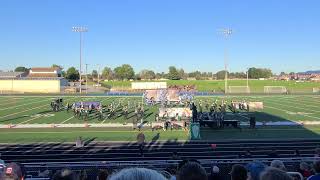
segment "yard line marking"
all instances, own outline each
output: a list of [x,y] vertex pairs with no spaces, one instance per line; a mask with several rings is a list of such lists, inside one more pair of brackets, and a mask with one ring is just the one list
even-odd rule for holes
[[23,124],[38,118],[41,118],[39,116],[37,117],[35,117],[25,121],[18,123],[18,125],[21,124]]
[[[275,100],[268,100],[272,102],[270,103],[277,103],[281,106],[291,107],[292,108],[304,110],[308,111],[312,111],[315,112],[320,113],[320,111],[313,110],[311,109],[307,109],[299,107],[287,105],[288,104]],[[293,103],[293,104],[300,105],[302,104]]]
[[12,109],[23,106],[33,104],[43,102],[48,101],[51,99],[48,99],[44,100],[34,102],[28,103],[27,103],[15,106],[5,108],[1,109],[0,110],[1,111],[9,109]]
[[36,107],[29,109],[27,109],[23,111],[20,111],[15,113],[9,114],[5,116],[0,117],[1,118],[3,118],[18,114],[29,111],[34,109],[38,109],[44,107],[45,106],[49,106],[47,105],[44,105]]
[[320,106],[318,105],[319,106],[307,104],[303,103],[301,103],[302,99],[301,101],[293,99],[289,98],[291,99],[288,98],[282,97],[280,98],[291,102],[295,102],[303,105],[306,106],[319,108]]
[[1,100],[1,102],[0,106],[4,106],[2,105],[6,106],[8,104],[17,103],[15,102],[10,102],[12,101],[16,101],[23,100],[26,98],[16,99],[10,99],[12,97],[9,98],[8,96],[9,99],[6,100]]
[[69,118],[60,123],[61,124],[63,124],[68,121],[72,119],[73,118],[75,117],[73,116]]
[[[290,110],[286,110],[278,108],[277,108],[270,106],[263,106],[265,107],[278,110],[285,112],[288,112]],[[300,115],[312,118],[319,119],[320,119],[319,117],[312,116],[304,114],[300,114]]]

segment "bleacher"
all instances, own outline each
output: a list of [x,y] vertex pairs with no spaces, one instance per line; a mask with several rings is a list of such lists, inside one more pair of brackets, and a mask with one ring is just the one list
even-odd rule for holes
[[[216,142],[204,141],[182,142],[173,141],[163,142],[154,141],[146,144],[141,156],[138,144],[132,143],[90,142],[85,142],[84,147],[77,147],[72,143],[48,143],[26,144],[4,144],[0,145],[0,152],[4,161],[9,162],[18,162],[24,164],[27,171],[30,176],[36,177],[38,173],[47,170],[53,171],[67,167],[76,171],[85,170],[92,170],[92,174],[99,169],[111,168],[112,169],[130,167],[146,167],[162,171],[171,166],[176,166],[180,160],[172,160],[172,152],[178,152],[180,159],[197,159],[206,169],[209,173],[212,165],[215,164],[219,166],[222,171],[229,171],[233,164],[244,164],[254,161],[261,161],[267,164],[274,159],[281,159],[285,162],[288,169],[294,171],[301,161],[313,162],[314,151],[320,144],[320,140],[280,140],[234,141]],[[272,150],[276,150],[278,157],[274,158],[268,156]],[[248,149],[251,153],[252,157],[246,158],[243,156]],[[294,153],[299,149],[300,155]]]

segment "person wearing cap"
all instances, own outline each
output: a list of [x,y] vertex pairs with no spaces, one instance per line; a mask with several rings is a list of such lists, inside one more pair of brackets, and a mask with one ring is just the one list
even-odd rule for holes
[[9,163],[6,167],[2,178],[0,179],[5,180],[23,180],[24,178],[24,172],[22,168],[21,168],[19,164],[15,163]]

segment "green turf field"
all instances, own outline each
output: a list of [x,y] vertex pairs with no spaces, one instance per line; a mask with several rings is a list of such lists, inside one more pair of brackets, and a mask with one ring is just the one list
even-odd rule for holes
[[[320,86],[319,82],[306,82],[286,81],[264,80],[249,80],[249,85],[252,93],[263,93],[264,91],[264,86],[284,86],[292,93],[312,93],[312,89]],[[166,81],[169,85],[194,85],[196,86],[198,91],[207,91],[224,92],[224,80],[170,80]],[[121,89],[131,87],[131,81],[111,81],[107,82],[103,82],[104,85],[108,87],[120,88]],[[228,82],[228,86],[245,86],[247,85],[247,81],[245,80],[229,80]]]
[[[302,121],[306,122],[315,121],[320,121],[320,96],[316,95],[275,95],[273,96],[224,96],[194,97],[197,104],[199,101],[211,103],[216,99],[220,100],[224,99],[228,101],[235,100],[262,101],[264,104],[264,110],[256,112],[244,113],[234,115],[229,112],[225,119],[237,119],[248,122],[248,117],[254,114],[258,121]],[[0,96],[0,124],[80,124],[85,122],[74,117],[72,112],[67,113],[66,111],[52,112],[49,104],[54,97],[36,96]],[[63,128],[31,129],[32,128],[18,129],[13,128],[11,129],[0,129],[0,142],[60,141],[72,141],[78,136],[82,136],[88,138],[96,138],[99,140],[129,141],[134,140],[137,132],[130,129],[100,128]],[[316,125],[313,126],[309,125],[305,127],[272,127],[262,128],[257,131],[252,131],[245,129],[241,132],[235,129],[215,130],[205,129],[202,133],[203,139],[228,139],[275,138],[279,136],[285,138],[294,138],[317,137],[320,132],[320,126]],[[89,101],[101,101],[104,106],[112,102],[126,104],[130,101],[130,104],[137,104],[142,101],[142,97],[73,97],[64,97],[64,102]],[[184,131],[165,132],[159,131],[161,140],[186,140],[188,137],[188,133]],[[100,121],[92,115],[89,119],[87,123],[124,123],[126,120],[121,116],[111,120],[107,119]],[[154,121],[159,106],[147,106],[144,119],[148,121]],[[147,139],[152,139],[157,133],[146,130]],[[126,122],[132,122],[133,114],[133,107],[129,114],[130,119]]]

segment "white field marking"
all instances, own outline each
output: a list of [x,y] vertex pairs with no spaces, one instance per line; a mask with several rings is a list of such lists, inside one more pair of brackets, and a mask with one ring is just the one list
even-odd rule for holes
[[32,104],[37,103],[46,102],[44,101],[48,101],[51,99],[45,99],[47,100],[35,101],[37,102],[26,103],[19,105],[5,108],[1,109],[0,110],[0,111],[9,109],[13,109],[19,107]]
[[29,109],[25,109],[27,110],[17,112],[15,113],[9,114],[5,116],[0,117],[0,118],[4,118],[10,116],[18,114],[29,111],[36,109],[43,108],[41,107],[47,106],[49,105],[43,105],[41,106],[36,107]]
[[[319,107],[320,103],[319,105],[315,105],[315,103],[310,102],[307,102],[310,104],[305,104],[307,103],[304,101],[308,101],[306,100],[298,100],[291,98],[285,97],[281,97],[281,99],[283,99],[293,102],[300,102],[298,103],[306,106],[307,106],[319,108],[320,106]],[[300,103],[303,101],[304,103]],[[312,106],[311,103],[313,104]]]
[[[311,111],[315,112],[320,113],[320,111],[318,111],[310,109],[303,108],[294,106],[286,105],[288,104],[275,100],[265,100],[267,101],[271,101],[271,103],[275,104],[276,103],[280,105],[281,106],[291,107],[292,108],[299,109],[307,111]],[[300,105],[302,104],[293,103],[293,104]]]
[[18,125],[21,124],[23,124],[36,119],[41,118],[39,117],[36,117],[32,118],[28,120],[18,123]]
[[17,99],[13,98],[9,98],[11,99],[4,100],[0,100],[1,102],[0,106],[5,106],[9,104],[17,103],[17,101],[22,100],[24,100],[24,98]]
[[68,121],[72,119],[73,118],[75,117],[73,116],[69,118],[60,123],[61,124],[63,124]]
[[319,97],[315,97],[305,96],[301,96],[304,97],[309,98],[307,99],[311,101],[311,102],[319,105],[320,103]]
[[14,115],[18,114],[32,110],[41,108],[45,106],[50,106],[48,105],[44,105],[36,107],[29,109],[27,109],[23,111],[18,111],[20,112],[13,113],[0,117],[0,119],[3,118]]
[[[283,109],[277,108],[270,106],[265,106],[265,107],[278,110],[280,111],[287,112],[285,113],[289,112],[289,110],[285,110]],[[318,119],[320,119],[319,117],[312,116],[304,114],[299,114],[306,117],[308,117]]]

